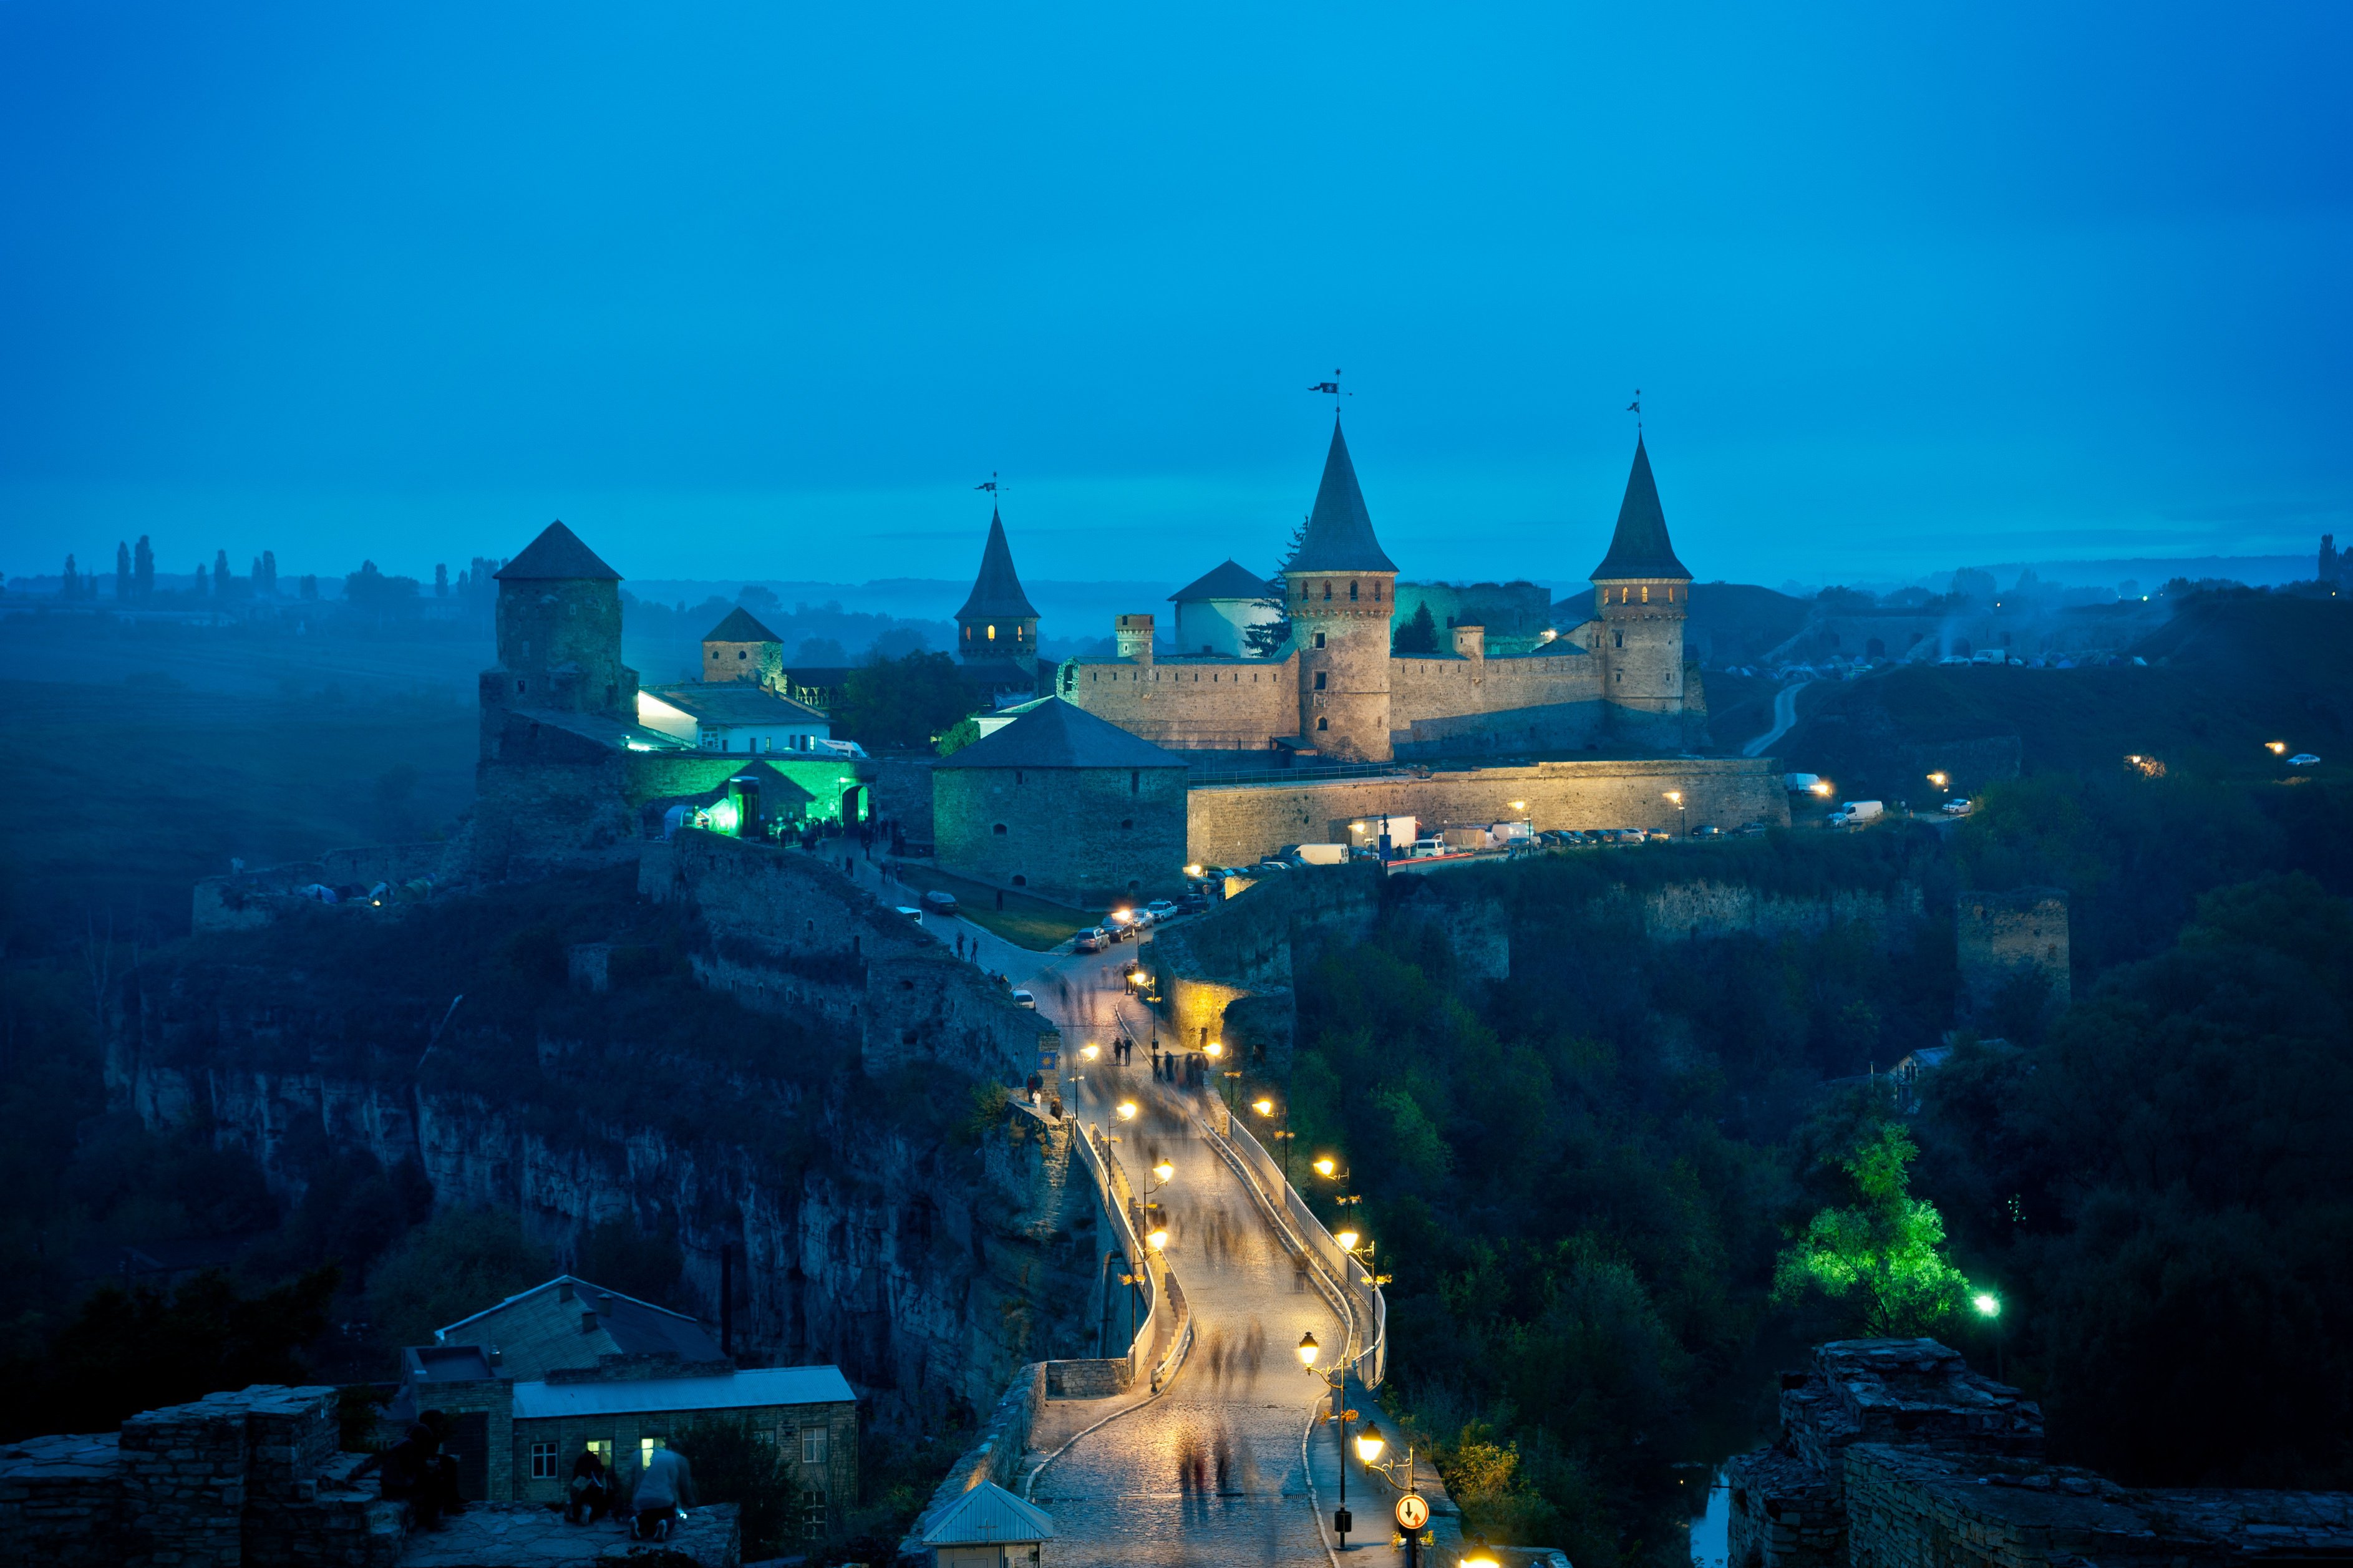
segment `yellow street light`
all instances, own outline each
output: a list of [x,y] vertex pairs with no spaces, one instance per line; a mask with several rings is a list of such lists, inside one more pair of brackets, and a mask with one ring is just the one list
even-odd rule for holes
[[1515,811],[1525,811],[1528,804],[1524,800],[1515,800],[1507,803],[1510,808]]
[[1133,1121],[1138,1113],[1138,1106],[1133,1100],[1126,1100],[1119,1103],[1116,1108],[1116,1114],[1122,1121]]
[[1931,784],[1940,790],[1946,788],[1948,783],[1948,775],[1941,771],[1929,773],[1926,777]]
[[1188,878],[1198,879],[1203,875],[1203,867],[1198,864],[1189,864],[1185,868],[1185,873]]
[[2286,742],[2273,741],[2265,743],[2266,748],[2275,755],[2284,754],[2287,749]]
[[1224,1047],[1221,1042],[1212,1041],[1204,1046],[1205,1054],[1214,1060],[1221,1057],[1224,1053]]
[[1317,1158],[1313,1163],[1313,1167],[1317,1173],[1328,1178],[1334,1174],[1337,1168],[1336,1161],[1331,1155]]
[[1355,1443],[1360,1460],[1366,1465],[1374,1464],[1386,1447],[1386,1439],[1377,1425],[1368,1424],[1356,1438]]
[[1491,1556],[1482,1555],[1461,1559],[1458,1568],[1497,1568],[1496,1560]]
[[1297,1347],[1297,1353],[1303,1365],[1313,1370],[1320,1354],[1320,1347],[1313,1333],[1309,1331],[1303,1335]]
[[1083,1047],[1081,1053],[1083,1058],[1089,1062],[1093,1062],[1099,1058],[1101,1052],[1100,1047],[1091,1043]]
[[1275,1110],[1274,1103],[1271,1099],[1262,1097],[1252,1103],[1252,1109],[1262,1117],[1271,1116]]
[[1335,1234],[1335,1238],[1345,1252],[1353,1252],[1361,1239],[1360,1233],[1353,1229],[1345,1228]]
[[1169,1238],[1169,1233],[1165,1229],[1153,1229],[1145,1238],[1151,1250],[1157,1252],[1164,1249]]
[[1683,798],[1682,792],[1678,791],[1670,791],[1664,793],[1663,798],[1680,805]]
[[1166,1184],[1173,1176],[1176,1171],[1173,1163],[1164,1159],[1152,1167],[1153,1173],[1159,1182]]

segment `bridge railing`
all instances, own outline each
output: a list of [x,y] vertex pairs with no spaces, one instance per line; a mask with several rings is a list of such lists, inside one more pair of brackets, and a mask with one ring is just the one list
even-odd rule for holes
[[1159,1293],[1153,1256],[1135,1228],[1134,1216],[1142,1211],[1123,1166],[1100,1132],[1081,1123],[1075,1142],[1080,1156],[1095,1180],[1104,1210],[1129,1266],[1129,1272],[1136,1276],[1141,1297],[1137,1331],[1123,1355],[1131,1384],[1144,1373],[1153,1339]]
[[1384,1379],[1386,1363],[1386,1298],[1361,1262],[1340,1246],[1286,1177],[1282,1166],[1240,1121],[1223,1115],[1212,1114],[1211,1127],[1224,1132],[1229,1145],[1267,1195],[1281,1194],[1276,1201],[1292,1228],[1330,1278],[1341,1284],[1354,1314],[1357,1343],[1355,1358],[1357,1379],[1367,1388],[1378,1387]]

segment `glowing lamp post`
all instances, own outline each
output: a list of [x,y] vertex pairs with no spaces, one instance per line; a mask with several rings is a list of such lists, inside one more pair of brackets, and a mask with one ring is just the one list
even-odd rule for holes
[[1399,1532],[1393,1544],[1403,1544],[1407,1548],[1409,1568],[1420,1563],[1419,1548],[1430,1541],[1423,1532],[1430,1521],[1429,1502],[1416,1491],[1415,1449],[1410,1443],[1404,1457],[1382,1462],[1382,1456],[1389,1445],[1376,1423],[1367,1423],[1355,1441],[1358,1458],[1366,1468],[1380,1474],[1399,1492],[1392,1511]]
[[1133,1121],[1138,1114],[1138,1106],[1134,1100],[1123,1100],[1115,1107],[1115,1113],[1122,1121]]
[[1354,1524],[1345,1501],[1345,1460],[1347,1447],[1347,1424],[1357,1414],[1345,1405],[1345,1394],[1347,1368],[1344,1365],[1324,1373],[1316,1369],[1321,1349],[1312,1331],[1303,1334],[1296,1351],[1303,1368],[1324,1381],[1332,1392],[1332,1413],[1329,1418],[1339,1423],[1340,1477],[1338,1500],[1335,1519],[1335,1532],[1340,1539],[1341,1551],[1346,1549],[1346,1537]]
[[1679,830],[1678,837],[1689,837],[1683,826],[1687,823],[1687,813],[1683,792],[1679,791],[1665,792],[1664,798],[1676,805],[1679,815]]
[[1941,771],[1926,773],[1927,781],[1940,792],[1947,790],[1948,784],[1948,774]]
[[1996,1340],[1998,1381],[2006,1381],[2003,1366],[2003,1347],[2000,1318],[2001,1303],[1998,1296],[1989,1291],[1980,1291],[1972,1297],[1971,1306],[1993,1329]]

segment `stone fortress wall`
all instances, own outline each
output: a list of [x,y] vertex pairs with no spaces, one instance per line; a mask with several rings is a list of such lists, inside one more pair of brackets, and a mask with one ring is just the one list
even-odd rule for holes
[[1150,656],[1136,661],[1071,660],[1061,668],[1055,689],[1080,707],[1144,739],[1172,750],[1266,751],[1275,738],[1295,735],[1300,715],[1296,656],[1272,660],[1231,658]]
[[1966,1010],[1973,1016],[1984,1016],[2008,983],[2021,975],[2037,975],[2049,986],[2048,1004],[2064,1008],[2072,995],[2068,894],[2063,888],[2031,887],[2005,891],[1966,891],[1957,897],[1956,911],[1957,950]]
[[[1681,831],[1707,823],[1730,829],[1752,821],[1788,826],[1788,797],[1772,760],[1678,758],[1661,760],[1585,760],[1359,778],[1196,786],[1188,797],[1187,846],[1192,861],[1205,865],[1247,863],[1291,843],[1348,843],[1350,824],[1388,814],[1414,816],[1420,825],[1489,823],[1527,817],[1538,830],[1642,827]],[[1682,809],[1663,797],[1670,790],[1684,795]]]
[[2353,1493],[2128,1489],[2094,1473],[2048,1462],[2040,1408],[2013,1388],[1970,1371],[1958,1354],[1931,1339],[1835,1341],[1816,1347],[1810,1370],[1783,1374],[1777,1441],[1730,1464],[1729,1568],[2203,1568],[2254,1561],[2308,1562],[2353,1556]]
[[1183,768],[958,768],[947,764],[933,769],[932,832],[941,863],[993,886],[1024,889],[1044,897],[1089,908],[1117,898],[1172,895],[1182,891],[1186,846],[1187,771]]

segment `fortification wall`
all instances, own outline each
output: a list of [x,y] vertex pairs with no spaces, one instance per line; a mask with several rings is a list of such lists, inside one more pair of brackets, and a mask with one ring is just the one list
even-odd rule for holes
[[958,768],[949,765],[934,770],[933,824],[938,863],[944,868],[993,886],[1018,889],[1084,908],[1101,908],[1115,899],[1171,895],[1182,890],[1186,844],[1186,772],[1181,768]]
[[[1750,821],[1788,824],[1787,795],[1770,758],[1574,761],[1366,779],[1196,787],[1189,795],[1188,846],[1192,861],[1226,865],[1255,859],[1292,842],[1347,842],[1349,823],[1384,813],[1414,815],[1423,825],[1493,822],[1526,816],[1539,830],[1613,827],[1673,828],[1710,824],[1730,828]],[[1683,809],[1662,797],[1672,790],[1683,795]]]
[[1390,659],[1390,723],[1394,729],[1410,729],[1415,722],[1559,704],[1598,701],[1602,693],[1600,664],[1588,654],[1565,649],[1560,652],[1471,659],[1453,655],[1398,657]]
[[1886,889],[1839,889],[1821,895],[1790,898],[1761,892],[1753,886],[1697,881],[1672,884],[1653,889],[1642,899],[1641,918],[1645,933],[1654,941],[1686,940],[1743,932],[1769,937],[1818,934],[1838,924],[1859,924],[1879,933],[1883,943],[1902,941],[1926,915],[1922,891],[1916,884],[1902,881]]
[[650,844],[639,862],[638,891],[658,901],[689,900],[717,937],[716,951],[696,962],[702,981],[762,1011],[824,1018],[856,1035],[870,1074],[913,1059],[939,1061],[997,1082],[1018,1083],[1035,1068],[1039,1050],[1055,1036],[1036,1012],[1019,1007],[976,969],[955,959],[923,928],[898,915],[817,856],[688,829],[666,843]]
[[2072,995],[2068,894],[2063,888],[2026,888],[2003,892],[1970,891],[1958,896],[1956,910],[1957,955],[1965,1004],[1972,1016],[1983,1016],[2010,981],[2021,975],[2037,975],[2049,986],[2048,1004],[2063,1008]]
[[1272,740],[1299,733],[1298,669],[1296,657],[1277,660],[1185,659],[1150,664],[1073,661],[1062,668],[1059,693],[1088,711],[1155,743],[1176,750],[1198,749],[1265,752]]

